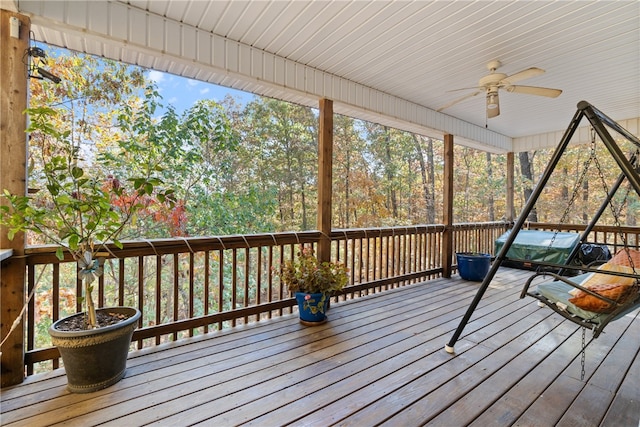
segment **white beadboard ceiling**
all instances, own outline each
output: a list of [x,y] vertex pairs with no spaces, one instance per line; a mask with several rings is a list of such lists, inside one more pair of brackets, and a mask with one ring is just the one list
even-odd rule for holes
[[[577,103],[584,99],[638,135],[640,111],[640,1],[417,1],[197,0],[65,1],[2,1],[31,18],[33,35],[37,40],[193,78],[317,107],[319,97],[334,99],[334,111],[439,138],[445,133],[455,134],[455,141],[496,152],[517,151],[554,146],[575,113]],[[495,59],[503,64],[499,71],[509,75],[530,67],[541,67],[547,73],[517,83],[563,89],[563,93],[556,99],[500,91],[501,116],[486,120],[484,95],[472,97],[438,113],[439,108],[473,90],[450,92],[454,89],[476,87],[479,79],[488,73],[485,65]]]

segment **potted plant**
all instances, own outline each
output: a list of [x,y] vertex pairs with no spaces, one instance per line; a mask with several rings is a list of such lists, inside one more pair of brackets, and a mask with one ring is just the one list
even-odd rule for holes
[[[0,207],[0,223],[6,226],[9,239],[13,239],[18,232],[31,232],[42,238],[43,242],[57,244],[56,256],[61,260],[72,258],[77,264],[77,278],[83,282],[84,295],[76,297],[83,299],[84,311],[55,322],[49,330],[53,344],[59,348],[67,375],[69,389],[73,392],[92,392],[106,387],[120,380],[124,375],[131,338],[141,313],[135,308],[117,307],[96,310],[92,295],[92,284],[103,272],[104,259],[112,256],[108,246],[123,248],[118,238],[136,214],[153,200],[162,203],[173,204],[173,191],[160,189],[162,182],[157,175],[162,169],[158,161],[151,157],[140,159],[136,176],[121,180],[106,171],[93,170],[89,162],[84,162],[82,158],[96,153],[83,153],[71,130],[62,130],[69,124],[61,125],[60,111],[46,107],[28,109],[30,124],[28,129],[31,139],[37,138],[43,151],[47,151],[46,160],[42,162],[40,180],[42,187],[36,194],[22,195],[11,194],[5,190],[2,195],[8,202]],[[123,153],[135,144],[143,146],[146,136],[139,131],[126,136],[120,134],[119,149]],[[121,120],[129,120],[129,129],[134,129],[135,113],[121,115]],[[111,152],[112,160],[119,155]]]
[[298,304],[299,314],[301,323],[311,326],[321,324],[326,321],[326,314],[330,297],[333,293],[342,289],[348,282],[347,270],[344,265],[336,262],[321,262],[317,259],[311,246],[300,245],[300,249],[295,258],[283,263],[279,272],[281,282],[285,284],[290,292],[294,294]]

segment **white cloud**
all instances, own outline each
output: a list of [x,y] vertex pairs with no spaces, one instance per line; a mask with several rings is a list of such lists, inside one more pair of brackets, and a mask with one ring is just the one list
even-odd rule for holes
[[199,92],[202,96],[203,95],[209,92],[210,90],[211,89],[207,87],[205,88],[200,90]]
[[165,77],[164,73],[154,70],[150,70],[148,73],[148,78],[155,83],[159,83],[163,81]]
[[188,85],[191,86],[195,86],[199,84],[199,81],[191,79],[188,79],[187,82]]

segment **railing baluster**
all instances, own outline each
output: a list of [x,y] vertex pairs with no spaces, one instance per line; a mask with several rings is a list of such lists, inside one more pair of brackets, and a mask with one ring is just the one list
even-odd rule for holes
[[[245,256],[244,263],[244,276],[243,280],[244,284],[243,307],[247,307],[250,305],[249,284],[249,280],[250,270],[249,266],[250,260],[250,252],[249,248],[245,248],[244,252]],[[244,322],[246,325],[249,321],[249,317],[245,315]]]
[[[195,255],[193,252],[189,252],[189,313],[189,318],[193,318],[195,315],[195,288],[194,290],[195,261],[194,259]],[[189,335],[191,338],[194,334],[194,329],[190,327],[189,331]]]
[[125,258],[119,258],[118,283],[118,306],[124,306],[124,297],[125,289],[124,285],[125,281]]
[[98,279],[98,307],[103,307],[107,304],[105,304],[104,289],[104,284],[105,276],[103,273]]
[[[218,312],[224,311],[224,254],[224,250],[220,248],[219,252],[218,271]],[[220,330],[224,327],[221,320],[218,324],[218,329]]]
[[[206,317],[210,312],[209,310],[210,300],[210,291],[209,287],[210,283],[210,258],[211,254],[208,250],[204,252],[204,269],[203,276],[204,274],[203,293],[204,293],[203,298],[204,299],[203,306],[203,313]],[[203,333],[209,333],[209,326],[207,323],[203,328]]]
[[[155,299],[155,324],[159,326],[162,322],[162,308],[161,304],[162,300],[162,258],[160,255],[156,255],[156,264]],[[161,342],[161,338],[158,334],[155,338],[156,345],[159,345]]]
[[[256,294],[255,305],[259,305],[262,304],[262,282],[263,268],[262,270],[263,264],[263,247],[258,247],[256,253],[257,258],[256,261],[256,266],[257,270],[256,275]],[[259,321],[261,319],[261,315],[256,315],[256,321]]]
[[[33,350],[35,347],[35,295],[28,303],[27,326],[27,333],[26,346],[27,350]],[[28,279],[27,288],[27,295],[31,294],[36,284],[35,271],[35,266],[29,265],[27,268]],[[32,363],[28,363],[27,366],[27,375],[32,375],[34,372],[34,367]],[[54,277],[54,283],[55,281],[55,275]]]
[[[53,264],[52,273],[52,323],[59,320],[60,306],[60,264]],[[59,368],[60,359],[56,357],[53,361],[53,369]],[[33,313],[34,308],[30,305],[30,312]],[[44,270],[48,267],[43,265],[42,268]],[[28,322],[31,324],[34,322]],[[33,266],[30,266],[31,269]]]
[[[363,238],[358,238],[357,241],[357,257],[354,256],[354,264],[357,264],[358,268],[358,283],[363,283]],[[357,295],[362,296],[362,291],[359,291]],[[354,238],[354,252],[355,250],[355,244],[356,240]]]
[[[268,249],[268,282],[267,297],[269,302],[273,301],[273,275],[272,273],[276,267],[274,266],[273,261],[273,250],[274,246],[269,246]],[[268,310],[268,319],[272,318],[272,310]]]
[[[144,287],[144,256],[139,256],[138,259],[138,299],[137,297],[138,303],[138,309],[142,314],[141,319],[145,319],[144,304],[144,294],[145,296]],[[143,341],[138,339],[137,346],[140,350],[143,346]]]
[[[179,255],[177,252],[173,257],[173,301],[172,299],[173,307],[173,320],[175,321],[179,319]],[[174,341],[178,339],[178,333],[177,331],[173,333],[173,339]]]

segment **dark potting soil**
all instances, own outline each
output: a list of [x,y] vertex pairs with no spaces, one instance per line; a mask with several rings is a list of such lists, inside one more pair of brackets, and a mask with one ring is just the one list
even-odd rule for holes
[[[86,330],[86,315],[80,315],[76,316],[73,316],[57,324],[56,330],[67,331],[77,331]],[[127,315],[119,313],[113,313],[106,311],[96,312],[97,322],[99,327],[103,327],[116,324],[127,319]]]

